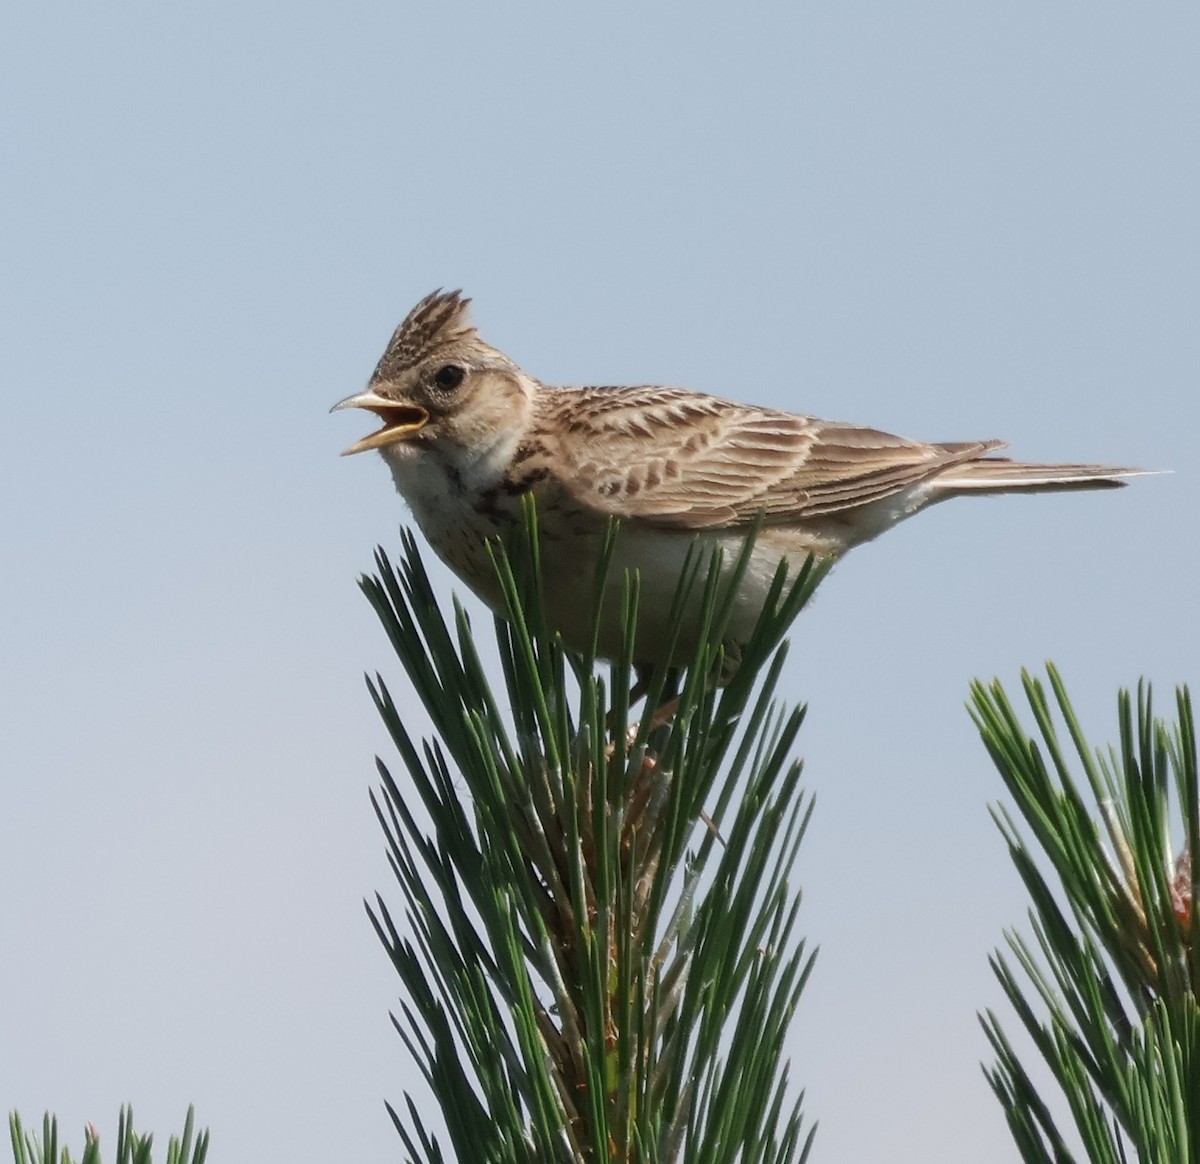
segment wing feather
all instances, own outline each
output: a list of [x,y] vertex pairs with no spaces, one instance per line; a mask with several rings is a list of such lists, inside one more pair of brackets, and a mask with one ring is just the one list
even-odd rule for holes
[[951,465],[976,459],[1002,443],[923,444],[874,430],[745,405],[680,389],[642,387],[549,390],[542,398],[554,415],[546,417],[542,434],[556,433],[558,460],[572,467],[559,481],[576,502],[606,513],[668,527],[693,529],[751,524],[763,512],[769,524],[835,514],[878,502],[927,480]]

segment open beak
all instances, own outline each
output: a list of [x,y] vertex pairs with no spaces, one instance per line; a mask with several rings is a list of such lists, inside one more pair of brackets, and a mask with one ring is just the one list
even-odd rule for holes
[[343,456],[380,448],[405,440],[425,426],[429,419],[429,413],[421,407],[411,404],[402,404],[386,399],[369,389],[361,393],[347,398],[332,406],[331,411],[347,408],[361,408],[373,412],[383,420],[384,424],[382,428],[358,441],[343,451]]

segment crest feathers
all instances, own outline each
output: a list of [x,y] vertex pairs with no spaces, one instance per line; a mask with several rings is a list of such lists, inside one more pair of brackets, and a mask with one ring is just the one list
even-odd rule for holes
[[439,289],[425,297],[413,308],[396,330],[372,377],[372,382],[391,380],[419,363],[436,349],[473,334],[475,329],[469,320],[470,299],[463,297],[460,290],[445,292]]

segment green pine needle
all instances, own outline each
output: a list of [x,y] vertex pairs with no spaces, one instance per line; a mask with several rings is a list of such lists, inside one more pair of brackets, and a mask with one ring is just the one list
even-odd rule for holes
[[[992,811],[1032,901],[1033,943],[1016,933],[1007,935],[1010,958],[998,953],[991,964],[1014,1012],[1061,1088],[1088,1161],[1191,1162],[1200,1155],[1200,927],[1195,914],[1197,875],[1194,867],[1200,804],[1194,719],[1187,689],[1177,692],[1175,724],[1154,717],[1149,686],[1118,696],[1118,747],[1095,751],[1088,742],[1057,670],[1049,666],[1049,690],[1025,673],[1023,689],[1036,726],[1036,736],[1027,733],[1000,683],[973,685],[971,714],[1032,838],[1028,844],[1005,808]],[[997,1061],[985,1073],[1000,1102],[1023,1160],[1072,1161],[1065,1139],[994,1013],[980,1016]],[[1057,724],[1065,725],[1069,747],[1060,741]]]
[[[405,533],[398,568],[379,550],[377,575],[362,582],[435,732],[419,741],[381,676],[367,683],[408,775],[402,787],[381,761],[382,789],[373,799],[406,910],[397,920],[380,897],[367,912],[405,987],[397,1027],[439,1106],[455,1159],[490,1162],[635,1160],[804,1161],[813,1140],[786,1082],[783,1040],[815,957],[795,934],[797,898],[786,882],[813,807],[799,789],[800,765],[790,758],[804,713],[774,703],[784,633],[825,572],[810,565],[792,579],[780,573],[751,643],[741,644],[740,670],[719,690],[734,587],[749,561],[750,544],[729,571],[697,549],[679,581],[672,635],[698,610],[706,631],[681,679],[674,715],[653,718],[672,680],[664,666],[653,676],[641,717],[630,707],[630,667],[639,606],[637,577],[626,579],[619,611],[626,631],[624,662],[597,670],[594,657],[570,652],[545,623],[536,514],[530,505],[515,543],[490,547],[507,615],[494,623],[504,697],[493,691],[462,608],[445,619],[412,536]],[[401,1112],[389,1108],[410,1159],[442,1162],[443,1150],[412,1096]],[[607,537],[604,570],[620,532],[614,522]],[[606,590],[601,572],[591,595],[596,608]]]
[[[72,1164],[73,1159],[67,1147],[59,1147],[57,1118],[48,1113],[44,1114],[41,1138],[25,1130],[16,1111],[10,1114],[10,1134],[15,1164]],[[120,1109],[115,1150],[115,1164],[152,1164],[153,1136],[135,1133],[132,1107],[125,1106]],[[182,1136],[169,1138],[166,1164],[204,1164],[209,1146],[209,1133],[206,1129],[196,1134],[194,1126],[194,1109],[189,1106]],[[85,1130],[84,1149],[79,1159],[81,1164],[102,1164],[100,1138],[91,1124]]]

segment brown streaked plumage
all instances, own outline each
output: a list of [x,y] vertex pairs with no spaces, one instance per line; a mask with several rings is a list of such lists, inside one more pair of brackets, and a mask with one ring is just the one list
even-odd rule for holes
[[[345,451],[380,449],[419,526],[436,551],[486,603],[500,605],[484,543],[518,518],[520,496],[531,491],[538,498],[552,620],[568,641],[579,647],[589,639],[591,583],[603,530],[610,515],[624,519],[610,586],[619,587],[624,568],[638,568],[643,578],[638,660],[649,666],[661,653],[671,597],[688,548],[698,539],[726,547],[729,561],[760,515],[764,523],[740,594],[728,645],[733,654],[748,635],[780,558],[798,566],[809,553],[834,558],[936,501],[974,494],[1118,487],[1141,470],[1086,464],[1026,464],[993,455],[1003,441],[922,443],[871,429],[748,405],[672,387],[554,388],[543,385],[478,336],[460,292],[435,292],[421,301],[396,330],[365,391],[334,406],[367,408],[383,419],[383,427]],[[614,603],[612,625],[603,628],[601,652],[614,657],[620,648]],[[676,654],[681,661],[692,652],[686,640]]]

